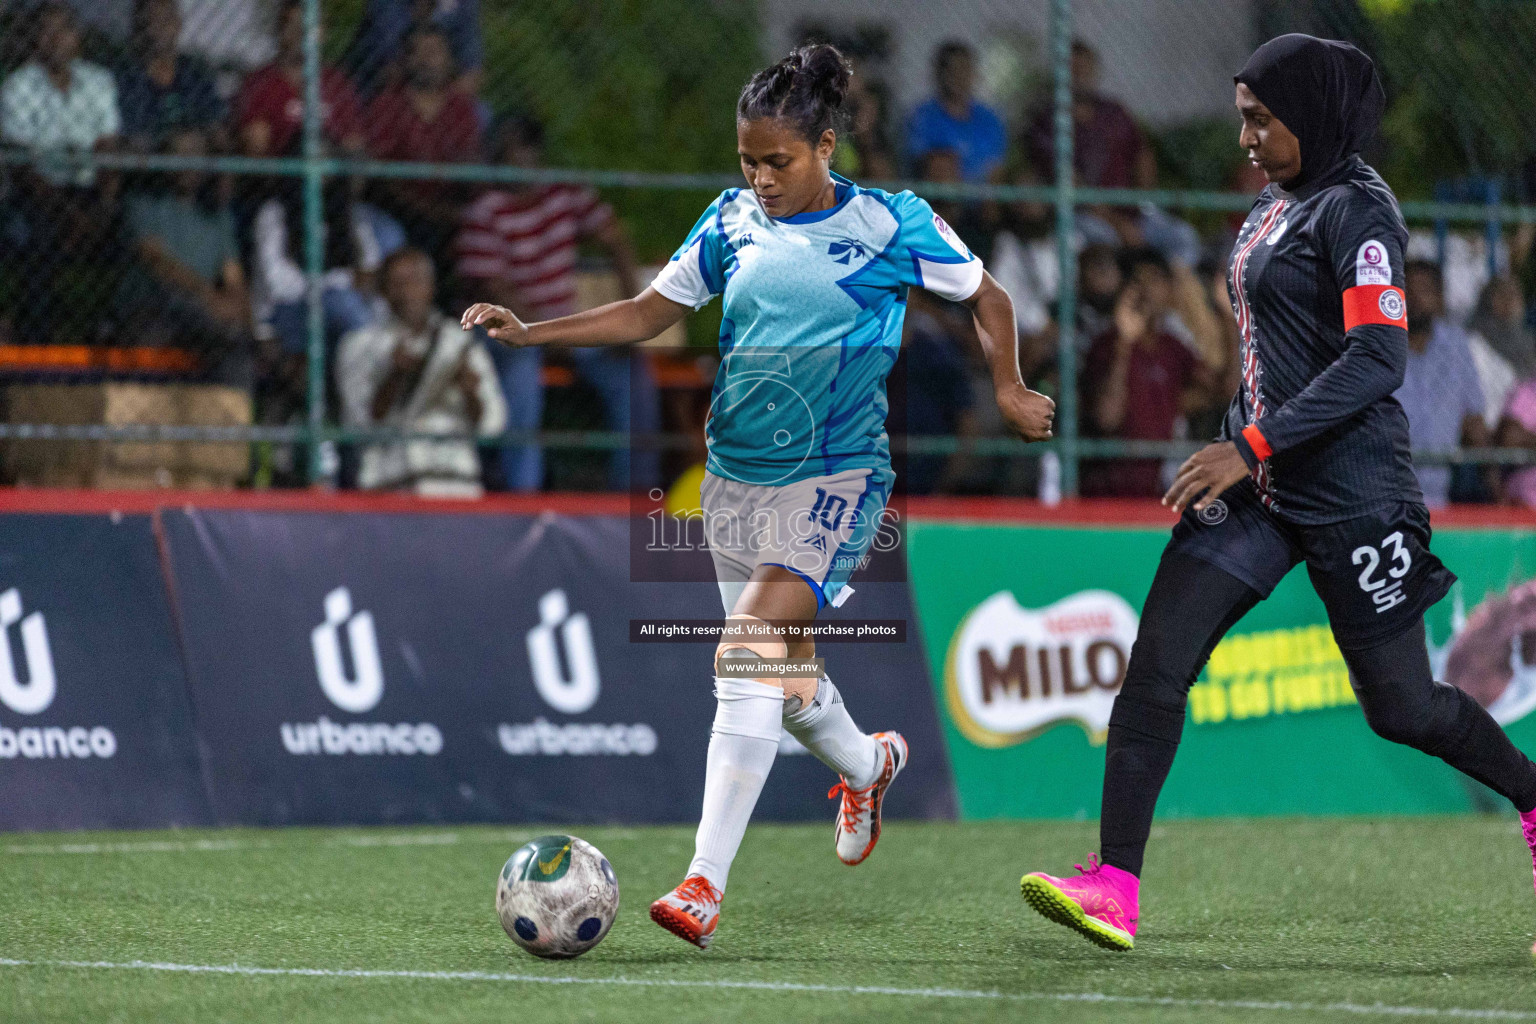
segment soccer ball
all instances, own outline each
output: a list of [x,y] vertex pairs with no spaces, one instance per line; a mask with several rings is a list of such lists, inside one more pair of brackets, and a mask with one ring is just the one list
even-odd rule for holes
[[513,853],[500,872],[496,894],[496,909],[503,927],[515,943],[536,957],[556,959],[578,957],[599,943],[611,928],[619,906],[619,888],[611,864],[592,844],[568,835],[546,835],[528,842]]

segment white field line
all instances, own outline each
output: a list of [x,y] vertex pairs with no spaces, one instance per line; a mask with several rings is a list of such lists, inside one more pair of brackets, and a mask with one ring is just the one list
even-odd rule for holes
[[587,985],[669,989],[737,990],[838,995],[864,995],[947,1000],[983,1000],[1028,1003],[1074,1003],[1225,1010],[1347,1014],[1407,1018],[1507,1021],[1536,1021],[1536,1011],[1426,1007],[1338,1002],[1330,1003],[1130,996],[1099,993],[1005,992],[940,988],[908,988],[873,986],[849,986],[760,981],[647,979],[622,977],[600,978],[554,977],[475,971],[428,971],[301,968],[268,968],[237,965],[201,965],[137,961],[125,962],[0,959],[0,967],[138,971],[196,974],[364,979],[400,979],[448,982],[516,983],[546,985]]
[[[224,840],[153,840],[95,843],[62,843],[56,844],[16,843],[0,846],[0,853],[11,855],[53,855],[222,852],[280,848],[298,849],[308,845],[301,840],[280,843],[261,839],[228,839]],[[501,832],[434,832],[391,835],[358,834],[328,837],[313,845],[365,848],[382,847],[445,846],[461,843],[509,843],[524,838],[521,833]]]

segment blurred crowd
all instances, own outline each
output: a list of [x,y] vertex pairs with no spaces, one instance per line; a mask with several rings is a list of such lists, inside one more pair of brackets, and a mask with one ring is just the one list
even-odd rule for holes
[[[0,143],[29,159],[8,164],[0,189],[0,347],[85,343],[190,352],[196,364],[179,372],[248,392],[259,424],[302,423],[307,405],[310,323],[302,177],[96,170],[59,158],[72,152],[288,157],[303,155],[303,6],[282,0],[260,18],[249,0],[227,0],[220,17],[249,20],[238,55],[199,45],[184,20],[201,0],[132,0],[131,22],[122,38],[91,29],[93,60],[86,59],[80,7],[51,0],[0,13]],[[550,483],[544,454],[537,446],[480,446],[462,437],[548,427],[546,353],[506,350],[459,330],[453,313],[473,301],[496,301],[535,321],[577,310],[579,261],[598,260],[624,296],[645,285],[624,223],[594,190],[573,185],[483,186],[433,178],[328,178],[322,194],[320,317],[325,334],[328,410],[344,427],[390,426],[459,438],[339,448],[333,469],[343,486],[457,494],[488,488],[533,491]],[[1061,330],[1075,353],[1080,431],[1085,437],[1156,441],[1212,437],[1237,381],[1237,331],[1224,275],[1239,216],[1197,226],[1152,205],[1081,207],[1075,238],[1078,307],[1072,325],[1056,323],[1058,268],[1053,210],[1039,203],[934,202],[1015,299],[1025,378],[1058,394]],[[544,126],[525,112],[493,111],[483,99],[483,46],[477,0],[368,0],[340,61],[322,69],[323,153],[391,161],[539,166],[544,160]],[[1487,272],[1478,254],[1433,235],[1416,238],[1408,285],[1412,356],[1402,392],[1417,447],[1536,446],[1536,345],[1516,278]],[[1048,184],[1054,180],[1053,122],[1046,94],[1019,110],[997,110],[979,98],[976,54],[953,40],[934,48],[931,96],[899,113],[878,75],[856,74],[837,170],[867,181]],[[903,353],[892,378],[892,435],[970,438],[1001,434],[978,344],[964,309],[913,292]],[[1082,41],[1072,47],[1074,174],[1080,186],[1156,188],[1159,165],[1151,139],[1123,104],[1100,87],[1100,56]],[[571,349],[557,368],[597,400],[608,429],[697,431],[699,416],[666,400],[645,354]],[[1037,461],[978,457],[912,453],[902,475],[913,493],[1037,493]],[[1429,501],[1536,501],[1536,472],[1426,465],[1420,471]],[[1172,468],[1157,458],[1086,461],[1080,483],[1086,496],[1157,496]],[[669,482],[655,451],[606,455],[607,485],[649,487]],[[274,484],[304,480],[303,458],[291,449],[264,477]],[[1529,239],[1504,242],[1503,267],[1520,265]],[[1253,193],[1264,183],[1250,167],[1229,185]]]
[[[1071,250],[1076,254],[1076,313],[1069,331],[1075,362],[1080,436],[1131,441],[1207,440],[1215,436],[1238,381],[1238,329],[1227,286],[1227,264],[1242,216],[1207,218],[1202,229],[1155,206],[1080,206]],[[1529,267],[1533,235],[1527,228],[1506,239],[1467,238],[1443,230],[1411,232],[1406,288],[1410,329],[1408,369],[1397,397],[1408,414],[1414,448],[1445,452],[1460,448],[1536,446],[1536,317],[1528,316],[1524,290],[1510,268]],[[849,166],[874,177],[910,177],[944,183],[1041,184],[1055,181],[1053,111],[1045,94],[1012,117],[978,99],[976,54],[962,42],[937,45],[932,60],[933,95],[907,113],[898,137],[896,116],[884,112],[886,92],[865,80],[857,90]],[[1059,395],[1058,251],[1053,208],[1039,203],[934,202],[935,207],[981,257],[1015,301],[1023,374],[1032,386]],[[1000,432],[980,351],[966,310],[921,296],[911,303],[906,351],[892,407],[908,435],[983,436]],[[1123,104],[1100,87],[1100,56],[1079,40],[1071,50],[1074,181],[1081,187],[1152,189],[1158,186],[1158,165],[1152,141]],[[1043,486],[1031,461],[975,458],[961,454],[913,456],[907,470],[913,490],[1035,493]],[[1419,473],[1427,502],[1506,502],[1536,505],[1536,471],[1420,460]],[[1080,488],[1085,497],[1156,497],[1164,493],[1178,462],[1158,459],[1089,459],[1081,465]],[[1235,191],[1254,194],[1267,183],[1246,164],[1228,184]]]
[[[303,180],[299,177],[91,170],[58,158],[72,152],[291,157],[304,154],[303,6],[296,0],[276,3],[268,41],[246,39],[246,48],[269,58],[249,69],[189,49],[179,0],[133,0],[131,28],[109,65],[83,59],[81,16],[69,3],[52,0],[17,11],[0,31],[4,81],[0,85],[0,143],[32,158],[8,167],[0,200],[0,345],[115,344],[190,352],[195,377],[249,392],[259,424],[302,423],[307,403],[309,311]],[[327,345],[327,404],[343,426],[485,436],[541,426],[544,394],[541,352],[507,352],[458,330],[447,313],[492,298],[535,320],[576,311],[577,247],[591,244],[605,256],[626,295],[638,288],[630,241],[611,207],[590,189],[564,185],[488,188],[432,178],[327,179],[321,202],[324,230],[320,306]],[[475,0],[369,0],[342,62],[322,68],[322,154],[404,162],[538,164],[543,160],[543,127],[527,114],[495,115],[481,99],[482,30]],[[509,447],[486,461],[474,442],[446,439],[339,449],[333,470],[345,486],[471,494],[483,486],[534,491],[544,483],[542,453],[536,447]],[[570,368],[599,398],[608,430],[657,430],[660,403],[646,364],[619,351],[574,352]],[[609,486],[657,483],[656,458],[619,452],[610,458]],[[298,482],[304,462],[291,451],[271,480]]]

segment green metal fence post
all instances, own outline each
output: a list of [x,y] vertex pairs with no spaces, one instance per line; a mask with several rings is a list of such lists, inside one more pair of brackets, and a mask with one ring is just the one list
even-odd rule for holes
[[1061,492],[1064,497],[1075,497],[1078,490],[1078,425],[1075,332],[1076,278],[1073,133],[1071,79],[1072,0],[1053,0],[1050,29],[1052,65],[1054,84],[1055,198],[1059,283],[1057,309],[1058,337],[1059,389],[1055,422],[1061,462]]
[[320,0],[305,0],[303,9],[304,31],[303,211],[305,268],[307,277],[307,337],[308,359],[307,399],[308,475],[311,484],[319,480],[322,468],[321,431],[324,424],[325,387],[325,325],[322,301],[322,279],[324,268],[322,149],[322,105],[320,46]]

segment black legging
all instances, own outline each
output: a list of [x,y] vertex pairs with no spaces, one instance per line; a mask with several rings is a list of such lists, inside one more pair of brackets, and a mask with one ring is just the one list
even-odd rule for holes
[[[1182,732],[1188,691],[1220,638],[1261,599],[1255,590],[1220,568],[1191,556],[1170,552],[1164,554],[1143,609],[1122,692],[1116,699],[1109,725],[1101,823],[1101,857],[1104,862],[1139,875],[1157,799],[1171,767]],[[1536,766],[1511,742],[1491,716],[1464,691],[1432,679],[1422,622],[1375,648],[1342,652],[1367,722],[1378,735],[1434,755],[1509,799],[1522,812],[1536,808]]]

